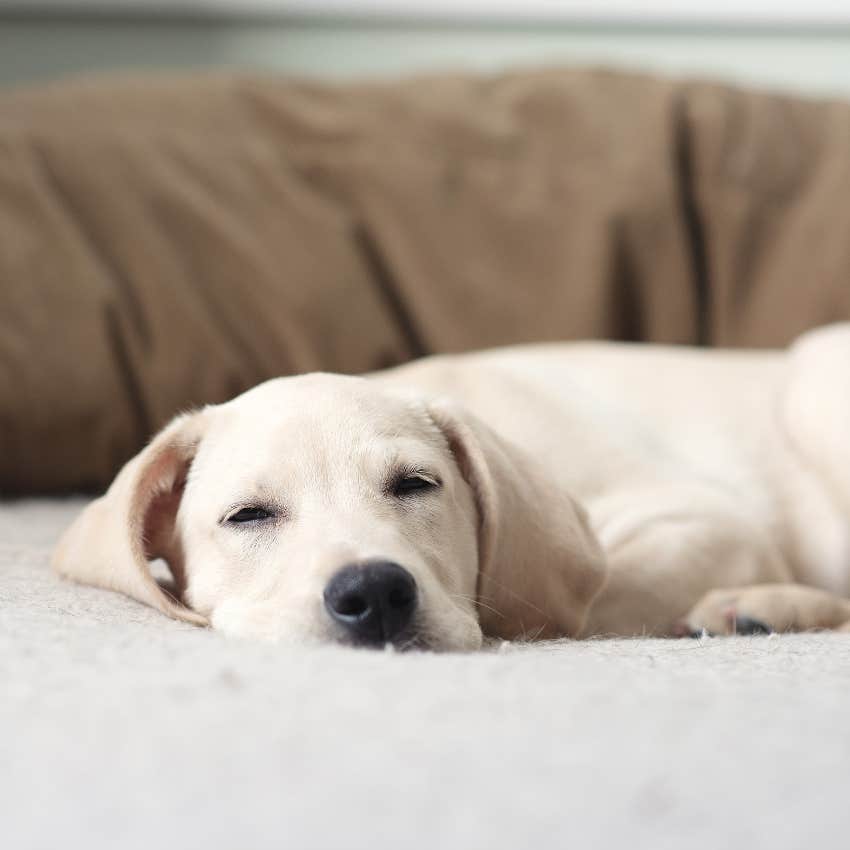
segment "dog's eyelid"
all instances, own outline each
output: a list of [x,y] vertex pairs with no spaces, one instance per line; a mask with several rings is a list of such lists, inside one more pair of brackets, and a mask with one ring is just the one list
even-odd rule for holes
[[281,512],[272,506],[258,502],[243,502],[230,506],[223,514],[219,520],[219,524],[223,526],[228,525],[253,524],[280,517]]
[[434,486],[439,486],[442,482],[438,476],[427,473],[416,472],[412,474],[404,477],[418,478]]
[[388,493],[398,496],[442,487],[442,482],[439,476],[421,468],[411,466],[398,469],[390,476],[386,489]]
[[402,466],[395,470],[394,480],[400,480],[404,478],[421,478],[431,483],[438,484],[440,480],[438,475],[423,467],[410,465],[412,466]]

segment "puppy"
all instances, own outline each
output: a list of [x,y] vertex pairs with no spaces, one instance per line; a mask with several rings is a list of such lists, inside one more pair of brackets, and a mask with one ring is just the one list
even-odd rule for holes
[[[843,628],[850,617],[850,324],[810,331],[785,352],[745,352],[603,343],[551,344],[427,358],[396,369],[363,377],[317,374],[271,380],[232,400],[178,417],[122,469],[106,495],[89,505],[59,541],[53,564],[62,576],[123,592],[177,618],[232,634],[296,643],[329,643],[472,651],[488,636],[510,639]],[[170,594],[153,579],[149,566],[156,557],[165,560],[175,580]]]

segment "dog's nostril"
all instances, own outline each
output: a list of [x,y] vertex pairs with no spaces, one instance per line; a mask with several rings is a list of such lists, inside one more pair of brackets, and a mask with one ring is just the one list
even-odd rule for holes
[[356,594],[346,594],[334,603],[334,609],[339,615],[356,617],[360,616],[368,610],[369,606],[365,598]]
[[415,581],[409,572],[397,564],[390,562],[368,562],[342,568],[332,577],[324,591],[324,602],[329,615],[338,623],[359,643],[378,645],[394,639],[403,633],[411,623],[417,604],[417,589]]

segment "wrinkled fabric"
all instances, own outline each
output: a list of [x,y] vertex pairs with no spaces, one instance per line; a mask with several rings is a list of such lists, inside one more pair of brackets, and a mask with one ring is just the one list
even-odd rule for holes
[[319,83],[258,76],[102,77],[0,93],[0,495],[102,488],[148,437],[180,409],[222,401],[269,377],[314,370],[362,373],[422,355],[523,342],[596,338],[715,345],[782,346],[805,328],[850,316],[850,167],[850,106],[614,72],[556,69],[489,76],[445,75],[382,83]]

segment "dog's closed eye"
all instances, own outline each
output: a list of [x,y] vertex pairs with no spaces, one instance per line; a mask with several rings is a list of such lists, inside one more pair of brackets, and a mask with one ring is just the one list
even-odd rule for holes
[[387,489],[390,494],[398,498],[417,495],[439,488],[440,483],[439,479],[423,471],[414,469],[404,469],[397,472],[391,479]]
[[272,512],[264,508],[257,506],[246,506],[235,511],[226,516],[224,521],[225,523],[242,524],[259,522],[270,519],[275,515]]

